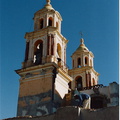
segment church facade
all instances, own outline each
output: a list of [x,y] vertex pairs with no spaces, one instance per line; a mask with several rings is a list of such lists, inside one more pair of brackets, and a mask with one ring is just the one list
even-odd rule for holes
[[19,74],[20,78],[19,82],[20,82],[19,94],[18,103],[17,116],[27,116],[25,115],[38,116],[47,115],[56,112],[57,109],[62,106],[74,106],[73,99],[73,93],[76,88],[80,92],[89,94],[91,97],[91,108],[96,109],[111,106],[118,105],[118,84],[114,82],[110,84],[110,85],[106,87],[98,84],[98,79],[99,73],[95,71],[94,66],[94,60],[93,62],[94,57],[93,53],[85,46],[84,40],[85,39],[81,38],[79,47],[76,50],[72,55],[72,69],[68,69],[66,63],[66,49],[68,41],[61,33],[61,26],[62,18],[59,12],[54,9],[51,4],[50,0],[46,0],[46,4],[41,10],[37,11],[34,15],[34,31],[25,34],[26,44],[25,58],[22,64],[22,68],[15,71]]

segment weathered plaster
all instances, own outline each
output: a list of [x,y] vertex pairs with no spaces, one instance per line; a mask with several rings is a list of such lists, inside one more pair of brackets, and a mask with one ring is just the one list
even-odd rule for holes
[[[61,105],[59,98],[57,94],[55,95],[56,97],[55,96],[55,101],[52,100],[52,92],[50,89],[48,92],[39,94],[37,95],[27,96],[23,97],[19,97],[18,110],[17,116],[22,116],[29,115],[36,116],[45,115],[55,112],[58,107],[60,107],[60,103]],[[59,99],[59,103],[58,101]]]

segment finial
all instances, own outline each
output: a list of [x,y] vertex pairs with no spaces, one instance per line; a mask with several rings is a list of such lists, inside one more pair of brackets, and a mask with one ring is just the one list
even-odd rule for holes
[[47,4],[50,4],[51,1],[50,0],[46,0]]
[[84,39],[82,37],[80,40],[81,44],[84,44]]
[[46,0],[46,3],[45,8],[49,9],[53,9],[51,3],[50,5],[51,1],[52,0]]
[[80,32],[81,38],[80,40],[81,44],[84,44],[83,33],[84,32]]

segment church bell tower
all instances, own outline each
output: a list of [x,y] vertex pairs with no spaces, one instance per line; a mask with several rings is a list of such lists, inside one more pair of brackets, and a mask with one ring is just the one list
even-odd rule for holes
[[19,94],[18,103],[17,116],[23,116],[27,115],[38,116],[49,114],[55,112],[57,108],[61,106],[62,100],[64,97],[66,93],[67,95],[69,88],[68,83],[72,81],[72,79],[68,74],[68,69],[66,66],[66,48],[68,40],[61,34],[61,24],[62,18],[59,12],[55,11],[50,2],[50,0],[46,0],[46,4],[41,10],[37,11],[34,15],[34,31],[25,34],[26,44],[25,58],[21,69],[16,70],[16,73],[19,74],[20,78],[19,82],[20,82]]
[[73,79],[73,81],[71,83],[71,89],[75,90],[73,89],[77,88],[78,91],[82,91],[86,89],[90,89],[94,86],[98,84],[98,79],[99,73],[97,73],[94,69],[94,64],[93,60],[94,56],[92,52],[90,51],[89,50],[85,45],[84,43],[84,39],[82,37],[80,41],[81,42],[79,46],[76,50],[72,55],[71,58],[72,56],[72,68],[73,69],[69,70],[69,74]]

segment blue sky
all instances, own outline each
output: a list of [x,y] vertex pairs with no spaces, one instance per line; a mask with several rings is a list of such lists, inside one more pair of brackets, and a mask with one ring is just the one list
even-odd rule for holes
[[[86,45],[90,51],[92,51],[95,57],[94,60],[94,67],[97,72],[100,73],[99,79],[99,83],[106,86],[110,84],[109,83],[114,81],[118,82],[118,0],[51,0],[51,3],[55,10],[59,11],[63,19],[62,24],[62,32],[63,36],[69,40],[67,47],[67,64],[71,69],[71,57],[72,53],[76,50],[80,43],[80,39],[81,37],[79,33],[82,31],[84,35],[83,36]],[[17,107],[17,103],[19,88],[19,77],[14,70],[21,68],[21,64],[24,60],[25,46],[25,41],[24,37],[25,33],[33,31],[33,16],[35,12],[42,8],[46,4],[45,0],[0,0],[0,35],[1,47],[0,45],[1,51],[1,61],[0,66],[1,64],[0,91],[0,119],[12,117],[16,116]]]

